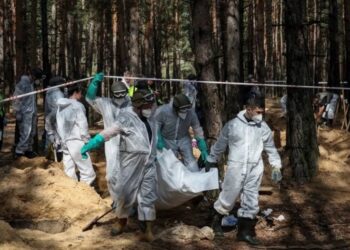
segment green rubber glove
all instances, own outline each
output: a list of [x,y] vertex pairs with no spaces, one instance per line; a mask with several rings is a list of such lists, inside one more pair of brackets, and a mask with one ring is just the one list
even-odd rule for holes
[[196,137],[195,139],[197,140],[197,144],[199,149],[201,153],[201,157],[203,161],[207,161],[206,160],[208,156],[208,149],[205,141],[204,138],[200,138]]
[[97,91],[99,87],[99,86],[102,81],[104,77],[104,74],[101,72],[95,75],[93,79],[89,85],[87,90],[86,97],[87,99],[94,100],[96,97]]
[[282,176],[280,168],[276,167],[272,167],[272,169],[271,178],[274,183],[277,183],[281,181],[282,180]]
[[80,151],[82,156],[82,160],[83,158],[84,160],[88,158],[87,152],[92,150],[95,149],[99,148],[105,141],[104,137],[102,135],[98,134],[90,140],[89,141],[89,142],[82,147]]
[[163,150],[164,147],[165,149],[165,142],[163,137],[160,131],[158,131],[157,138],[158,136],[157,141],[157,149],[159,150]]

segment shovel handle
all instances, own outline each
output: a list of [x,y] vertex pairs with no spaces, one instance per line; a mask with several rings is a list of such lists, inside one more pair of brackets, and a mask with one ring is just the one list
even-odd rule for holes
[[92,228],[98,221],[99,220],[105,216],[109,213],[113,211],[113,208],[111,208],[101,215],[96,217],[91,221],[84,227],[83,226],[82,232],[84,232],[88,230],[92,229]]

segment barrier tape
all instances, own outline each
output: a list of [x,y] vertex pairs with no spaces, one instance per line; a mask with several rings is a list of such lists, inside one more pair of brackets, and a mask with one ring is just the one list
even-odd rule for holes
[[75,84],[81,82],[89,80],[93,78],[94,77],[90,77],[86,78],[74,81],[68,82],[58,85],[45,88],[37,90],[23,94],[6,98],[0,101],[0,104],[6,102],[16,100],[26,96],[33,95],[39,93],[45,92],[52,89],[58,88]]
[[[252,86],[273,87],[290,88],[313,89],[318,89],[323,90],[327,87],[327,90],[350,90],[350,87],[336,87],[314,86],[307,85],[285,84],[276,84],[271,82],[286,82],[282,80],[280,81],[266,81],[266,83],[261,83],[253,82],[255,83],[244,82],[210,81],[196,80],[195,83],[206,84],[226,85],[241,86]],[[19,99],[23,97],[40,93],[47,91],[51,89],[58,88],[86,81],[94,78],[92,77],[82,79],[78,80],[69,82],[55,86],[50,87],[30,92],[20,95],[14,96],[1,100],[0,103],[2,103]],[[116,79],[121,80],[125,78],[135,80],[148,80],[164,82],[188,82],[188,79],[171,79],[151,78],[135,77],[113,76],[108,76],[108,75],[103,78],[112,79]],[[344,84],[345,82],[341,82]]]

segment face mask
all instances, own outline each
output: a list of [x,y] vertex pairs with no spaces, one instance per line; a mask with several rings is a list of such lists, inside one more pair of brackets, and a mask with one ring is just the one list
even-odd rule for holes
[[115,98],[113,99],[114,103],[118,106],[121,106],[124,102],[125,101],[124,98]]
[[142,109],[141,114],[142,112],[142,116],[146,117],[144,118],[149,118],[150,117],[152,113],[152,109]]
[[254,122],[259,123],[261,122],[263,118],[262,114],[260,114],[253,116],[252,119]]
[[187,112],[178,112],[178,116],[182,119],[185,119],[187,115]]

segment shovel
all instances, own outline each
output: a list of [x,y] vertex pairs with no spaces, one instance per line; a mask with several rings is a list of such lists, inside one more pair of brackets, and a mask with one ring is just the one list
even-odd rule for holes
[[101,215],[96,217],[91,221],[84,227],[83,226],[82,232],[84,232],[88,230],[91,230],[96,223],[102,218],[108,214],[113,211],[114,208],[113,207],[111,208]]

